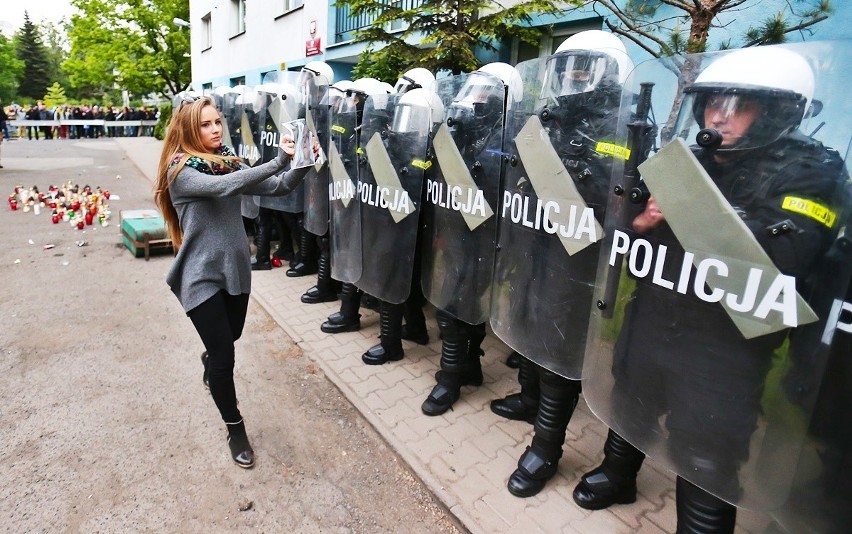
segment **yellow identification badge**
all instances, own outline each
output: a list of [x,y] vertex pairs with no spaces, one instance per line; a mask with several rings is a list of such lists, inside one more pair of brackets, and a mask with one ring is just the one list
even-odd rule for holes
[[425,170],[429,169],[432,165],[432,161],[425,161],[417,159],[416,159],[412,161],[412,165],[421,169]]
[[609,155],[615,157],[626,160],[630,158],[630,149],[626,147],[620,146],[613,143],[602,142],[598,142],[595,149],[596,152]]
[[331,128],[334,131],[338,133],[345,134],[346,132],[346,128],[342,126],[336,125],[332,125]]
[[816,202],[801,198],[788,196],[784,198],[781,207],[786,210],[806,216],[818,221],[829,228],[832,228],[836,220],[836,214],[827,207]]
[[362,149],[359,146],[356,150],[356,154],[362,154],[364,153]]

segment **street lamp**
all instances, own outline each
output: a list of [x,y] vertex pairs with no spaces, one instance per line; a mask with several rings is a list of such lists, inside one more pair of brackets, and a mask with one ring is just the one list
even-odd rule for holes
[[187,21],[177,17],[175,17],[172,22],[177,26],[189,28],[191,24]]

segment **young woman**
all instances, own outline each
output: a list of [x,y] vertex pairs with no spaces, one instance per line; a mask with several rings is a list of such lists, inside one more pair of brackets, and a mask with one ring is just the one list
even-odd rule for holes
[[240,195],[283,195],[289,193],[302,182],[308,168],[282,172],[295,152],[293,138],[283,136],[278,158],[253,168],[243,166],[230,148],[221,144],[222,127],[220,116],[211,99],[204,97],[186,97],[171,119],[159,164],[155,189],[155,200],[165,219],[168,232],[178,252],[166,280],[194,325],[206,349],[202,357],[205,381],[228,430],[228,442],[233,460],[242,468],[254,466],[254,453],[248,439],[242,417],[238,409],[233,376],[234,362],[234,343],[241,335],[246,316],[251,280],[250,249],[245,233],[240,208]]

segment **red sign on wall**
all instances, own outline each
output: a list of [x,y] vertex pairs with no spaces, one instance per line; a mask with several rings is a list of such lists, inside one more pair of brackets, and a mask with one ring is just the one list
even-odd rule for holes
[[321,44],[321,40],[320,36],[315,38],[309,39],[306,42],[306,56],[310,56],[317,55],[322,53]]

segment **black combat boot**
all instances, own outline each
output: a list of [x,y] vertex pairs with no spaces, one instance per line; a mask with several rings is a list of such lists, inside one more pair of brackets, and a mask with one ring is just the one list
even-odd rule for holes
[[261,208],[257,221],[257,226],[254,238],[254,242],[256,246],[255,262],[251,266],[251,270],[271,270],[272,267],[270,259],[270,248],[272,229],[271,219],[265,211],[265,208]]
[[296,258],[295,263],[285,274],[289,277],[300,277],[318,273],[317,248],[316,237],[302,227],[300,235],[299,251]]
[[734,532],[737,511],[735,506],[724,501],[680,477],[677,477],[676,486],[677,534],[730,534]]
[[343,283],[341,291],[341,302],[340,311],[334,313],[328,317],[328,320],[321,325],[321,331],[333,334],[343,332],[356,331],[360,329],[360,313],[358,313],[360,305],[361,292],[354,284],[348,283]]
[[535,495],[543,489],[547,481],[556,474],[568,424],[578,401],[581,387],[579,381],[566,379],[541,367],[539,371],[541,392],[538,412],[534,425],[534,435],[532,443],[526,450],[519,460],[518,467],[509,478],[507,485],[509,492],[516,496],[524,498]]
[[434,416],[444,414],[458,399],[469,348],[468,333],[465,323],[451,316],[442,310],[438,310],[436,320],[442,336],[442,347],[440,364],[441,370],[436,376],[437,383],[421,407],[422,412],[427,415]]
[[362,361],[369,365],[380,365],[390,361],[397,361],[402,359],[404,355],[400,336],[403,311],[403,304],[392,304],[382,301],[380,315],[380,336],[381,342],[367,350],[362,356]]
[[520,393],[511,394],[504,398],[491,401],[490,406],[493,413],[512,420],[525,421],[533,425],[537,415],[539,404],[540,390],[538,366],[526,358],[519,358],[518,379],[521,389]]
[[573,498],[576,504],[582,508],[590,510],[597,510],[606,508],[614,504],[628,504],[636,501],[636,477],[645,457],[645,455],[619,435],[610,429],[604,448],[605,459],[601,465],[583,476],[573,492]]
[[318,277],[317,284],[306,291],[301,297],[301,302],[309,304],[325,302],[329,302],[337,300],[337,294],[335,281],[331,277],[330,251],[328,245],[329,241],[327,237],[323,237],[318,264]]

